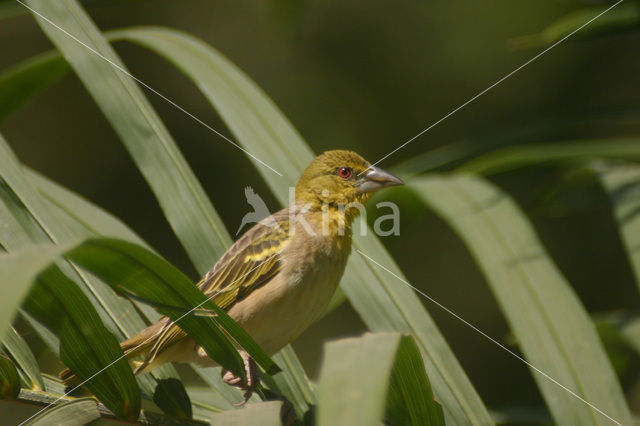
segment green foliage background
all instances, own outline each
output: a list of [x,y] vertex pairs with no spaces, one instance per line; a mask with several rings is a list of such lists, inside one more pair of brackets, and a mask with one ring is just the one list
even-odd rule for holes
[[[52,56],[41,58],[41,74],[34,77],[9,67],[52,48],[50,42],[23,8],[10,1],[2,1],[0,68],[7,70],[0,79],[0,130],[19,161],[82,195],[124,221],[163,257],[194,280],[215,260],[246,211],[242,188],[251,184],[274,211],[287,198],[284,189],[311,155],[300,136],[286,129],[269,141],[262,130],[251,133],[251,113],[233,116],[231,106],[248,112],[258,97],[240,78],[236,87],[246,95],[243,100],[225,92],[213,69],[230,71],[223,62],[204,53],[202,65],[184,49],[154,40],[154,29],[118,30],[133,25],[164,26],[182,30],[221,51],[271,97],[314,152],[341,147],[355,150],[374,162],[534,55],[538,51],[521,48],[549,45],[612,3],[500,1],[471,4],[467,2],[249,2],[83,1],[92,18],[110,40],[127,39],[135,43],[114,43],[118,54],[134,75],[261,158],[287,174],[284,182],[260,165],[252,166],[242,152],[148,91],[148,109],[154,108],[203,187],[177,203],[163,187],[162,173],[180,169],[181,157],[160,149],[153,164],[142,167],[141,137],[115,117],[123,104],[90,68],[70,75],[64,61]],[[410,187],[380,195],[398,202],[402,210],[401,236],[381,239],[409,282],[503,344],[605,411],[625,417],[640,408],[638,377],[637,193],[640,122],[638,116],[640,60],[633,53],[638,41],[638,4],[629,0],[613,9],[602,22],[584,30],[380,164],[410,179]],[[424,358],[437,398],[448,416],[482,423],[488,406],[495,420],[514,423],[549,421],[547,406],[557,423],[607,423],[602,417],[439,308],[421,298],[483,402],[452,367]],[[367,295],[375,265],[360,259],[342,287],[349,300],[309,330],[293,345],[310,377],[316,381],[325,340],[358,334],[365,330],[407,329],[378,320]],[[438,337],[411,300],[401,301],[398,312],[411,312],[418,351],[434,351]],[[61,367],[23,319],[17,325],[46,373]],[[315,399],[298,384],[288,393],[300,418]],[[404,285],[378,268],[378,295]],[[321,407],[331,407],[331,376],[322,376],[319,387]],[[283,118],[260,103],[257,112],[267,128]],[[622,397],[594,330],[591,315],[627,398]],[[358,248],[384,264],[384,251],[375,244]],[[456,391],[466,395],[473,408],[455,408]],[[207,380],[184,368],[181,375],[199,386]],[[444,383],[459,384],[448,399],[440,393]],[[191,43],[178,34],[166,33],[167,43]],[[386,416],[391,420],[401,404],[391,398]],[[54,194],[47,181],[36,184],[42,193]],[[378,361],[390,369],[395,352]],[[508,262],[516,262],[521,273],[513,275]],[[538,296],[542,301],[539,311],[530,307]],[[289,158],[274,154],[278,148],[289,152]],[[114,236],[132,240],[127,230]],[[203,390],[201,402],[215,398]],[[376,378],[384,389],[389,376]],[[205,87],[204,97],[190,79]],[[3,373],[14,374],[3,360]],[[272,385],[282,391],[286,380]],[[42,379],[32,371],[32,384]],[[69,242],[69,234],[53,240]],[[211,215],[207,195],[217,214]],[[190,170],[178,175],[191,179]],[[373,421],[382,414],[371,410]]]

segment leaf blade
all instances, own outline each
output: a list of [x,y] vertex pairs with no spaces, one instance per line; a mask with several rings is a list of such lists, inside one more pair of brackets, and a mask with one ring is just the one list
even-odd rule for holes
[[51,51],[46,53],[32,57],[4,71],[0,75],[0,122],[31,99],[51,85],[57,82],[68,73],[69,67],[66,61],[55,51]]
[[634,274],[636,283],[640,291],[640,216],[638,212],[640,208],[640,199],[638,195],[640,190],[640,165],[628,163],[608,166],[602,164],[594,168],[610,197],[614,211],[614,215],[618,224],[618,230]]
[[[428,177],[416,179],[410,183],[420,198],[449,224],[467,246],[485,277],[515,335],[519,340],[523,352],[530,363],[603,412],[604,416],[534,370],[532,373],[556,421],[565,425],[577,421],[581,424],[609,424],[608,415],[623,424],[631,423],[631,416],[619,385],[589,317],[569,285],[550,259],[523,215],[510,198],[485,180],[466,175],[447,177]],[[581,357],[571,357],[578,352]]]
[[[560,40],[575,31],[589,21],[589,26],[583,28],[575,35],[582,38],[605,34],[617,31],[628,30],[638,26],[640,18],[640,7],[634,2],[628,3],[624,2],[607,11],[610,6],[598,7],[588,7],[575,10],[555,21],[544,29],[540,33],[517,37],[510,40],[512,47],[516,49],[522,49],[551,44]],[[598,19],[592,19],[598,15]]]
[[240,410],[231,410],[211,415],[210,418],[212,424],[223,426],[232,426],[236,425],[251,426],[280,426],[282,423],[280,419],[281,402],[270,401],[252,404],[249,404],[244,408]]
[[419,424],[444,426],[444,413],[442,407],[434,400],[429,380],[426,374],[419,349],[412,337],[403,334],[400,341],[392,372],[386,411],[386,417],[392,425],[410,425]]
[[318,425],[378,425],[384,420],[393,425],[415,424],[432,425],[444,425],[443,411],[439,404],[435,402],[418,348],[411,337],[394,332],[367,333],[360,337],[343,339],[326,344],[318,386]]
[[[105,329],[96,311],[81,290],[53,264],[54,260],[71,247],[47,244],[30,246],[0,256],[0,277],[5,283],[7,276],[16,287],[29,289],[38,279],[39,275],[44,271],[48,271],[47,280],[43,280],[32,289],[32,296],[27,300],[31,310],[37,318],[42,313],[46,318],[55,313],[58,323],[48,324],[60,334],[60,351],[64,361],[74,368],[81,379],[93,378],[87,385],[91,391],[101,399],[110,410],[120,417],[130,419],[136,419],[140,409],[139,391],[131,370],[122,357],[122,352],[114,336]],[[109,368],[99,377],[92,376],[108,364]],[[43,296],[48,301],[44,304],[35,305]],[[55,312],[48,308],[55,305]],[[93,354],[91,358],[85,357],[89,353]],[[56,302],[52,306],[50,300]]]
[[519,145],[500,148],[471,160],[457,168],[456,172],[474,173],[488,175],[501,173],[528,166],[564,162],[578,162],[596,158],[625,159],[640,158],[639,138],[610,138],[612,139],[564,141],[560,142],[530,145]]
[[0,399],[16,399],[19,395],[21,386],[20,383],[20,378],[16,367],[9,357],[8,357],[0,353]]
[[44,382],[36,359],[33,353],[24,340],[12,326],[2,340],[2,344],[29,380],[31,385],[31,389],[38,390],[44,390]]
[[[0,134],[0,212],[7,226],[0,230],[0,242],[9,251],[17,250],[28,244],[46,242],[64,242],[92,235],[92,230],[74,226],[74,220],[68,220],[66,211],[59,205],[51,205],[51,200],[48,204],[30,182],[7,143]],[[132,306],[130,301],[120,298],[106,285],[96,278],[81,272],[72,265],[66,262],[59,263],[66,275],[74,281],[94,305],[103,321],[118,336],[130,336],[147,326]],[[155,384],[153,378],[178,377],[173,366],[166,365],[149,375],[138,378],[142,388],[148,395],[153,395]],[[114,226],[113,220],[101,220],[100,225],[104,231],[114,230],[117,236],[125,232],[122,227]],[[77,198],[67,194],[62,203],[73,203],[73,207],[79,210],[87,211],[87,204],[79,202]],[[38,182],[60,199],[60,190],[54,185],[45,185],[42,179]],[[105,216],[98,209],[94,208],[88,211],[93,223],[98,222],[97,216]],[[142,307],[143,311],[149,312],[148,308]]]
[[46,412],[41,414],[27,424],[34,426],[41,426],[55,424],[87,424],[100,418],[100,413],[99,413],[96,401],[90,398],[85,398],[63,403]]

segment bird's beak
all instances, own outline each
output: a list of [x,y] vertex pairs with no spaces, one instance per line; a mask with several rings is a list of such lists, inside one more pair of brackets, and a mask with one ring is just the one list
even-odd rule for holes
[[358,193],[371,193],[387,187],[402,185],[405,183],[401,179],[386,171],[374,166],[370,166],[366,172],[363,175],[358,184]]

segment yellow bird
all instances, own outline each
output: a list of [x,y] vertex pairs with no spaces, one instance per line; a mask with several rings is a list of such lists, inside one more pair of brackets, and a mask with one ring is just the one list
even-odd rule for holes
[[[320,318],[327,307],[342,277],[351,249],[352,236],[351,225],[360,210],[353,205],[366,203],[375,191],[404,183],[399,178],[372,165],[354,152],[342,150],[326,151],[314,159],[303,172],[296,186],[294,201],[286,208],[260,221],[235,242],[198,284],[199,289],[244,328],[269,355],[274,354],[297,337],[310,325]],[[204,349],[168,318],[163,318],[120,344],[128,359],[144,356],[143,361],[131,361],[136,374],[147,372],[167,362],[194,362],[205,367],[218,365],[206,354]],[[246,391],[245,403],[258,383],[257,367],[244,351],[240,351],[245,361],[247,376],[246,382],[227,370],[223,374],[223,381]],[[68,386],[76,379],[69,369],[62,371],[60,376]]]

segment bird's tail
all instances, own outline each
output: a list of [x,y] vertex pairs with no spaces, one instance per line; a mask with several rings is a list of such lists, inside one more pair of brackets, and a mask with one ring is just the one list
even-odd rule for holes
[[[155,337],[157,336],[165,325],[165,321],[160,321],[142,330],[137,334],[124,341],[120,345],[126,358],[129,362],[132,368],[143,362],[132,359],[142,355],[146,356],[153,347],[156,341]],[[59,373],[59,377],[64,383],[66,390],[71,390],[82,384],[79,378],[67,367]]]

